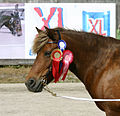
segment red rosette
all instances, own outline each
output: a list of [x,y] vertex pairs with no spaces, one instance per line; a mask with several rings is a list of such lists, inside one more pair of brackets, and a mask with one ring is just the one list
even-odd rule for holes
[[59,64],[62,59],[62,55],[63,55],[62,51],[60,49],[56,49],[52,51],[54,52],[51,53],[51,59],[53,60],[52,63],[52,72],[54,79],[55,77],[55,81],[56,83],[59,79]]
[[63,58],[64,60],[62,61],[68,61],[66,62],[72,63],[73,59],[73,54],[70,50],[66,50],[64,51],[63,52]]
[[52,51],[51,55],[51,59],[54,61],[58,61],[62,60],[62,56],[63,54],[61,50],[60,49],[56,49]]
[[63,53],[63,65],[62,74],[61,75],[63,76],[62,80],[65,80],[65,78],[67,74],[69,67],[70,63],[71,64],[73,60],[73,53],[69,50],[65,50]]

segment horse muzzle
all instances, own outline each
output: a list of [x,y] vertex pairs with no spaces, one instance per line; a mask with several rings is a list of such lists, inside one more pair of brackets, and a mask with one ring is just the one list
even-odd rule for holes
[[45,80],[42,79],[36,80],[33,78],[31,78],[25,82],[25,84],[29,91],[34,92],[42,92],[43,89],[46,83]]
[[22,31],[18,31],[20,32],[17,32],[17,36],[22,36]]

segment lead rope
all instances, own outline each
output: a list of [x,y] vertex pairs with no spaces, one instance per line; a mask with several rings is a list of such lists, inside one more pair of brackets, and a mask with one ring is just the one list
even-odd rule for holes
[[80,98],[67,96],[58,96],[57,93],[54,92],[48,88],[47,84],[44,85],[46,85],[44,89],[45,90],[51,94],[52,96],[57,97],[68,99],[75,100],[84,101],[97,102],[95,101],[103,102],[104,101],[105,102],[110,101],[114,102],[112,101],[120,101],[120,99],[96,99],[84,98]]
[[[43,85],[45,86],[44,89],[45,90],[50,93],[52,96],[54,96],[54,97],[60,97],[60,98],[71,99],[71,100],[79,100],[79,101],[91,101],[91,102],[100,101],[102,102],[102,101],[120,101],[120,99],[89,99],[89,98],[77,98],[77,97],[70,97],[70,96],[59,96],[59,95],[57,95],[58,94],[49,89],[49,88],[45,82],[43,82]],[[58,29],[57,32],[59,37],[59,40],[61,40],[61,36],[60,36],[60,33]],[[57,42],[48,42],[48,43],[57,43]],[[50,70],[52,70],[50,69]],[[51,67],[50,67],[51,68]]]
[[51,93],[52,96],[57,97],[57,94],[52,91],[47,87],[49,86],[47,86],[43,89],[45,90],[50,93]]

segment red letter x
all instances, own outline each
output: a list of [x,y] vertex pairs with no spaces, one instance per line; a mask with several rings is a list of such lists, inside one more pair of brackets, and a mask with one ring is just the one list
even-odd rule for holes
[[94,25],[93,24],[91,19],[89,19],[89,21],[91,24],[93,28],[92,28],[91,32],[93,32],[94,31],[97,35],[97,31],[95,29],[96,24],[97,26],[98,21],[97,19]]
[[[44,30],[44,26],[49,27],[49,22],[53,15],[54,15],[56,8],[52,7],[54,8],[50,8],[50,13],[47,19],[46,18],[42,18],[42,20],[44,23],[43,28],[42,26],[41,30]],[[43,16],[42,11],[40,8],[35,8],[33,9],[37,12],[40,17],[42,17]]]
[[50,13],[46,21],[45,17],[44,19],[43,17],[42,20],[44,23],[43,27],[40,29],[44,30],[44,26],[49,27],[49,22],[52,17],[53,16],[56,9],[57,8],[51,8],[50,11]]

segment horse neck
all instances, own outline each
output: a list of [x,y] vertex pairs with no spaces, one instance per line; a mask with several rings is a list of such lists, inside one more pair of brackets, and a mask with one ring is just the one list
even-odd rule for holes
[[4,27],[4,24],[7,28],[8,26],[5,24],[8,23],[10,19],[8,18],[4,19],[2,22],[0,19],[0,27],[1,29],[3,25]]
[[[86,40],[86,38],[83,38],[80,33],[76,32],[77,33],[69,33],[63,34],[63,37],[62,38],[66,41],[67,45],[67,49],[71,50],[74,56],[74,61],[70,64],[70,68],[69,68],[71,72],[73,72],[83,83],[84,81],[84,80],[86,73],[87,72],[89,67],[91,63],[93,63],[96,57],[96,54],[98,50],[96,45],[95,47],[94,45],[94,48],[91,44],[90,46],[91,42],[90,40]],[[95,43],[95,40],[92,40],[92,44]]]
[[4,15],[0,17],[0,28],[2,28],[2,26],[5,26],[3,25],[7,26],[6,23],[9,22],[10,18],[10,16],[4,16]]

